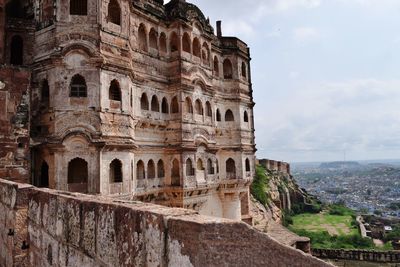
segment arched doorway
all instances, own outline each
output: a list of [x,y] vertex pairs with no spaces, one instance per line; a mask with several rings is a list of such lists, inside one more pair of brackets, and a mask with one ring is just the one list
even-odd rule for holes
[[123,182],[123,178],[122,163],[120,160],[116,159],[114,159],[110,164],[110,183],[121,183]]
[[172,164],[171,177],[171,185],[174,186],[180,186],[180,178],[179,161],[176,159],[175,158]]
[[235,161],[231,158],[229,158],[226,162],[226,178],[229,179],[236,179],[236,170]]
[[49,187],[49,167],[48,165],[44,160],[41,166],[39,178],[37,185],[39,187]]
[[17,35],[15,35],[14,37],[13,35],[11,42],[11,46],[10,51],[11,49],[10,58],[10,64],[15,65],[23,65],[23,40],[21,36]]
[[88,193],[88,165],[86,161],[80,158],[76,158],[72,160],[71,160],[68,165],[68,191],[75,192],[84,193]]

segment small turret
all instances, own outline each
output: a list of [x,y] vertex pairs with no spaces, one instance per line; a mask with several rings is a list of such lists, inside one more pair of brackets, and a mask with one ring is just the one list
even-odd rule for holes
[[218,38],[222,37],[222,21],[218,21],[216,22],[217,32],[217,37],[220,37]]

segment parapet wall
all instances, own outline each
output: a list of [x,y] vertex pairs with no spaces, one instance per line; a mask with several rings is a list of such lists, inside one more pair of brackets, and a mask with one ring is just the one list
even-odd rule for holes
[[138,202],[123,202],[99,197],[62,192],[46,189],[39,189],[32,186],[0,180],[0,247],[5,249],[0,249],[0,266],[332,266],[324,262],[300,251],[280,244],[266,235],[243,223],[211,217],[201,216],[190,210],[176,209]]
[[259,161],[258,159],[258,164],[262,165],[262,166],[268,170],[281,172],[283,173],[290,174],[290,164],[286,162],[272,160],[266,159],[260,159]]
[[318,258],[347,260],[364,261],[376,262],[389,263],[400,263],[400,251],[379,251],[357,250],[330,249],[313,249],[312,254]]

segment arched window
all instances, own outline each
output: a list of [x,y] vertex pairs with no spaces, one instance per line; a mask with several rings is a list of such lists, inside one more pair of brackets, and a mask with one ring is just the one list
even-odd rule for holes
[[159,160],[157,164],[157,172],[158,178],[164,178],[165,176],[164,168],[164,164],[162,160]]
[[208,65],[209,65],[209,48],[207,43],[205,41],[203,44],[201,53],[202,57],[203,64]]
[[155,165],[153,160],[149,160],[147,167],[147,176],[150,180],[151,179],[155,178],[156,174],[155,173]]
[[179,40],[177,34],[174,32],[172,32],[170,36],[170,49],[171,53],[174,52],[179,51]]
[[123,178],[122,163],[120,160],[116,159],[114,159],[110,164],[110,183],[121,183],[123,182]]
[[203,161],[199,158],[197,161],[197,170],[204,170]]
[[216,55],[214,58],[214,64],[213,62],[214,68],[214,75],[218,77],[219,77],[219,61]]
[[75,158],[68,163],[68,184],[78,184],[87,183],[88,179],[88,165],[86,161],[80,158]]
[[196,36],[193,41],[193,55],[200,58],[201,56],[201,51],[200,42],[198,38]]
[[179,113],[179,106],[177,97],[176,96],[172,98],[171,105],[171,113],[176,114],[174,113]]
[[40,187],[49,187],[49,167],[46,161],[43,161],[42,165],[41,166],[40,172],[39,179],[37,186]]
[[158,49],[157,39],[158,39],[156,30],[153,28],[151,28],[149,35],[149,46],[154,49]]
[[194,171],[192,161],[189,157],[186,161],[186,176],[192,176],[194,175]]
[[247,158],[246,157],[245,164],[245,168],[246,172],[250,172],[251,171],[250,166],[250,160]]
[[193,176],[194,174],[193,164],[191,159],[190,158],[186,160],[186,176]]
[[159,103],[158,99],[156,95],[153,95],[151,102],[151,111],[158,112],[160,111]]
[[221,114],[219,109],[217,109],[216,114],[216,121],[221,121]]
[[49,85],[47,80],[45,78],[42,82],[41,89],[41,100],[42,104],[44,104],[47,108],[49,105],[49,99],[50,95],[49,90]]
[[133,107],[133,90],[131,87],[130,92],[130,107]]
[[86,83],[84,77],[78,74],[77,74],[72,77],[70,87],[70,97],[87,97],[87,88]]
[[160,52],[165,53],[167,52],[167,44],[166,37],[165,33],[162,32],[160,35],[159,40]]
[[149,104],[148,99],[146,93],[143,93],[141,97],[141,109],[144,110],[149,110]]
[[229,109],[228,109],[225,114],[225,121],[234,121],[234,117],[233,112]]
[[139,48],[139,49],[146,52],[148,51],[147,40],[147,35],[145,26],[142,24],[141,23],[138,30]]
[[110,0],[108,7],[108,21],[112,23],[117,25],[121,25],[121,11],[120,6],[117,0]]
[[70,15],[87,15],[87,0],[70,0]]
[[207,161],[207,174],[211,175],[214,174],[214,169],[212,165],[212,161],[213,160],[209,159]]
[[22,37],[18,35],[15,35],[12,37],[11,44],[10,48],[11,46],[10,53],[11,51],[10,58],[10,64],[15,65],[23,65],[23,53],[24,49],[23,46],[24,46]]
[[226,175],[228,179],[233,179],[237,177],[235,177],[236,175],[236,170],[235,161],[231,158],[229,158],[226,162]]
[[166,98],[165,97],[162,99],[162,103],[161,108],[162,113],[166,114],[170,113],[169,112],[168,102]]
[[249,120],[247,111],[244,111],[244,122],[248,122]]
[[212,110],[211,105],[209,101],[207,101],[206,104],[206,114],[208,117],[212,117]]
[[185,32],[182,37],[182,50],[188,53],[191,53],[191,42],[189,34]]
[[21,0],[12,0],[8,2],[5,8],[6,12],[6,16],[10,18],[24,18],[26,14],[24,9],[23,4]]
[[195,110],[196,114],[201,115],[203,115],[203,107],[201,102],[198,98],[195,102]]
[[194,114],[193,113],[192,101],[191,100],[188,96],[185,101],[186,111],[186,113]]
[[109,89],[109,99],[112,100],[117,101],[121,101],[121,91],[120,86],[118,81],[114,79],[114,80],[111,81]]
[[224,79],[232,79],[233,77],[233,70],[231,61],[229,59],[225,59],[223,63],[223,67]]
[[131,179],[134,180],[134,163],[132,159],[131,161],[131,165],[130,163],[131,167]]
[[141,179],[145,179],[145,169],[144,162],[141,160],[140,159],[137,163],[136,170],[136,177],[138,180]]
[[243,62],[242,61],[241,70],[241,74],[243,78],[246,78],[247,76],[247,68],[245,63]]
[[171,176],[171,185],[174,186],[180,186],[180,172],[179,161],[176,159],[174,159],[172,163]]
[[216,172],[218,175],[219,171],[219,163],[217,159],[216,161]]

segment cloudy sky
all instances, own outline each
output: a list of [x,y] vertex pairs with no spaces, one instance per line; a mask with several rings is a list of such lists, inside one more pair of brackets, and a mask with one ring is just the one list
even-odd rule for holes
[[206,0],[192,0],[214,24],[215,20],[223,20],[223,34],[238,36],[250,46],[252,55],[251,66],[256,105],[255,112],[257,156],[294,162],[343,160],[345,154],[347,160],[378,159],[400,159],[400,0],[234,0],[228,1]]

